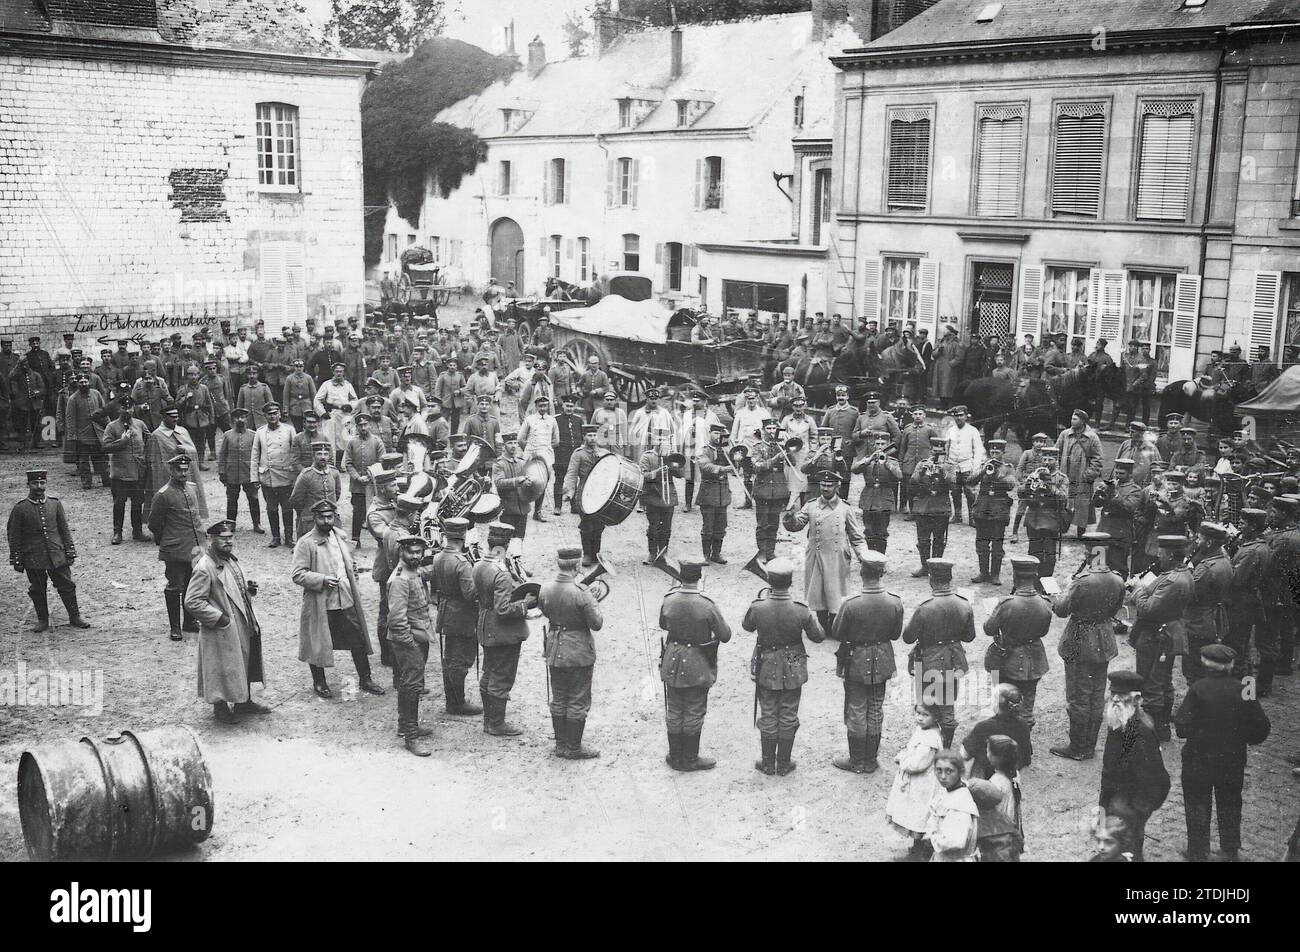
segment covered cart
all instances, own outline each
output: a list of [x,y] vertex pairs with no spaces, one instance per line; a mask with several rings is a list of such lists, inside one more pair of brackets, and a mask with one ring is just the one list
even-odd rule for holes
[[454,287],[446,282],[446,270],[424,246],[415,245],[404,250],[401,256],[401,271],[393,285],[386,280],[383,287],[389,297],[404,305],[409,304],[413,299],[419,302],[432,302],[436,307],[447,304]]
[[1235,414],[1248,432],[1250,438],[1262,446],[1267,446],[1276,440],[1290,441],[1300,425],[1300,366],[1290,366],[1269,384],[1254,398],[1235,407]]

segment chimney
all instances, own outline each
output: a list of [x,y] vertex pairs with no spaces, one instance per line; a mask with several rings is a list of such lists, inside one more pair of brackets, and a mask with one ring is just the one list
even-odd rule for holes
[[679,26],[674,26],[670,32],[670,54],[671,58],[670,79],[675,80],[681,77],[683,70],[683,32]]
[[614,44],[620,35],[642,29],[645,25],[643,21],[621,15],[618,3],[614,1],[606,12],[598,11],[592,14],[593,30],[593,45],[596,56],[601,56]]
[[527,70],[530,77],[536,77],[546,66],[546,57],[544,43],[540,40],[540,36],[535,36],[528,46],[528,61]]
[[812,0],[812,14],[813,22],[811,38],[812,43],[820,43],[829,37],[837,25],[849,17],[850,0]]

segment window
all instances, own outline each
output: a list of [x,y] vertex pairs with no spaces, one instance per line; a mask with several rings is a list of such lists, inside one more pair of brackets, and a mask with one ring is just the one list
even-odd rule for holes
[[617,200],[615,204],[622,206],[634,206],[637,186],[637,162],[630,158],[619,158],[616,163],[617,169],[616,194]]
[[886,297],[885,326],[895,326],[900,327],[916,321],[919,289],[920,258],[884,257],[883,262],[886,281]]
[[905,107],[891,110],[889,118],[887,196],[887,205],[890,210],[923,210],[927,207],[930,154],[931,111],[929,107]]
[[561,235],[551,235],[549,241],[548,262],[550,266],[551,275],[556,278],[560,278],[561,274],[562,250],[563,244]]
[[[789,314],[789,288],[785,285],[741,281],[723,280],[722,285],[723,309],[748,312],[749,311],[763,311],[771,313]],[[707,286],[702,286],[702,296],[707,290]]]
[[259,103],[256,108],[256,129],[258,164],[258,183],[260,188],[267,190],[297,191],[299,187],[297,130],[298,126],[298,110],[296,106],[280,103]]
[[976,197],[976,214],[982,217],[1017,217],[1020,213],[1020,199],[1023,158],[1024,107],[1019,105],[980,106],[978,126]]
[[689,108],[689,100],[676,100],[677,127],[684,127],[690,125]]
[[498,195],[503,196],[508,196],[512,194],[512,163],[508,160],[500,160],[498,163]]
[[640,270],[640,246],[639,235],[633,234],[623,234],[623,271],[635,272]]
[[432,236],[429,241],[429,248],[434,257],[434,261],[441,263],[442,259],[441,246],[441,240],[439,236]]
[[1282,335],[1280,353],[1284,366],[1300,362],[1300,273],[1284,273],[1282,277]]
[[578,278],[580,282],[587,282],[591,280],[592,276],[591,272],[590,239],[587,237],[578,237]]
[[1069,102],[1057,104],[1051,175],[1051,215],[1090,218],[1099,218],[1105,155],[1106,107],[1102,102]]
[[805,102],[804,95],[800,94],[794,97],[793,106],[793,125],[797,128],[801,128],[804,124],[804,106]]
[[1062,268],[1046,267],[1042,297],[1043,333],[1060,334],[1087,338],[1089,309],[1091,270],[1086,268]]
[[695,203],[696,209],[711,210],[720,210],[723,206],[724,191],[723,172],[723,159],[718,156],[710,156],[697,161]]
[[814,174],[814,183],[812,201],[812,226],[810,239],[812,244],[817,245],[822,244],[824,237],[823,232],[831,217],[831,169],[819,169]]
[[544,168],[544,180],[543,187],[545,204],[566,204],[568,199],[567,192],[567,161],[563,158],[553,158],[546,162]]
[[1126,332],[1124,337],[1125,347],[1129,340],[1136,339],[1156,357],[1157,377],[1167,377],[1169,373],[1171,347],[1174,327],[1175,275],[1169,274],[1133,271],[1129,273],[1128,311]]
[[1190,101],[1159,101],[1143,103],[1139,139],[1139,153],[1137,179],[1136,217],[1149,220],[1185,221],[1188,216],[1193,162],[1195,122],[1194,102]]
[[414,234],[407,234],[407,247],[414,246],[417,240],[417,236]]
[[397,236],[394,234],[389,234],[385,236],[385,258],[390,261],[395,261],[398,256],[398,249]]
[[665,288],[670,291],[682,291],[683,244],[676,242],[669,242],[664,246]]
[[625,98],[618,100],[618,124],[619,128],[623,129],[632,128],[633,122],[632,103],[630,99]]

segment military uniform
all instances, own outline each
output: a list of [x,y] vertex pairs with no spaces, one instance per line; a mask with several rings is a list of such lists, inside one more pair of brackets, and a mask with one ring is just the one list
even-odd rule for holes
[[1136,671],[1143,678],[1142,691],[1144,711],[1151,717],[1162,740],[1167,738],[1174,697],[1172,681],[1173,657],[1186,652],[1186,637],[1182,619],[1184,610],[1191,602],[1194,588],[1191,569],[1182,565],[1177,565],[1158,576],[1156,580],[1135,593],[1136,621],[1129,638],[1136,650]]
[[985,661],[986,670],[998,670],[999,682],[1014,684],[1020,691],[1022,696],[1021,717],[1031,730],[1035,722],[1034,712],[1038,682],[1050,667],[1042,641],[1052,623],[1052,607],[1049,599],[1035,590],[1038,564],[1032,557],[1015,557],[1013,561],[1016,590],[999,602],[984,623],[983,630],[993,641]]
[[[312,466],[303,470],[298,474],[289,498],[289,505],[296,513],[298,533],[297,539],[309,534],[315,529],[310,513],[315,504],[323,500],[337,504],[341,494],[341,477],[339,471],[332,465],[327,464],[323,471]],[[336,508],[335,521],[336,528],[341,528],[342,524]],[[316,441],[322,445],[325,441]]]
[[992,472],[985,469],[975,474],[978,481],[978,494],[970,510],[975,528],[975,545],[979,567],[978,581],[990,581],[994,584],[1000,584],[1000,573],[1004,557],[1006,529],[1011,519],[1011,492],[1016,488],[1015,467],[1004,461],[995,461]]
[[725,565],[721,551],[727,528],[728,510],[731,504],[730,467],[726,453],[721,447],[711,445],[705,447],[696,460],[700,475],[700,483],[696,501],[702,516],[701,544],[703,556],[708,560]]
[[[477,623],[478,619],[477,589],[469,556],[466,552],[444,549],[435,554],[431,567],[430,585],[437,609],[437,629],[442,657],[443,681],[447,712],[451,714],[480,714],[482,709],[465,701],[465,679],[468,672],[478,661]],[[458,520],[467,524],[454,530],[462,540],[468,527],[467,520]],[[449,520],[444,520],[444,535],[447,531]]]
[[[1233,672],[1241,676],[1247,670],[1249,647],[1253,634],[1258,644],[1258,629],[1264,624],[1263,605],[1261,597],[1261,585],[1268,566],[1268,545],[1263,535],[1256,533],[1245,534],[1232,557],[1233,581],[1227,601],[1229,626],[1224,643],[1233,649],[1237,664]],[[1261,659],[1257,680],[1257,696],[1264,698],[1271,694],[1272,670],[1268,670],[1266,682],[1264,666]]]
[[755,533],[758,553],[761,560],[768,561],[775,557],[776,540],[782,512],[789,503],[790,492],[785,470],[785,463],[780,442],[765,439],[754,447],[751,457],[754,471]]
[[868,772],[875,769],[883,725],[883,706],[888,684],[896,672],[893,643],[902,635],[904,611],[901,598],[885,589],[878,577],[867,580],[862,591],[845,599],[836,615],[832,636],[841,642],[836,654],[837,672],[844,681],[844,717],[850,757],[842,766],[855,772]]
[[669,748],[668,762],[674,769],[689,770],[712,767],[713,761],[698,757],[700,736],[707,709],[707,695],[717,676],[717,645],[730,640],[731,631],[719,608],[708,596],[697,590],[675,590],[666,595],[661,607],[659,625],[666,633],[666,643],[661,657],[660,674],[664,683],[666,724]]
[[[611,451],[599,447],[589,448],[585,444],[573,452],[565,475],[563,495],[579,503],[589,473],[599,459]],[[600,551],[605,523],[594,515],[582,514],[579,521],[579,532],[583,554],[583,564],[593,564]]]
[[918,464],[911,477],[912,508],[916,529],[920,568],[915,575],[926,575],[928,559],[942,556],[946,548],[949,521],[952,513],[951,488],[956,485],[956,470],[952,464],[931,459]]
[[1112,620],[1124,601],[1124,583],[1119,574],[1108,568],[1094,568],[1085,564],[1072,578],[1065,591],[1056,601],[1053,610],[1057,616],[1069,619],[1058,643],[1058,655],[1063,659],[1069,735],[1068,750],[1081,759],[1092,756],[1103,720],[1108,663],[1118,654]]
[[1027,503],[1025,525],[1028,538],[1027,553],[1039,559],[1041,576],[1046,577],[1054,575],[1060,534],[1063,530],[1063,514],[1069,498],[1069,482],[1065,474],[1058,470],[1049,474],[1041,489],[1036,489],[1027,481],[1019,487],[1018,496]]
[[642,505],[645,510],[647,521],[646,533],[648,561],[653,561],[657,554],[667,549],[670,542],[673,516],[678,499],[675,482],[662,456],[652,448],[641,455],[639,465],[643,475]]
[[[1268,560],[1260,588],[1265,623],[1256,631],[1256,647],[1259,654],[1261,681],[1267,679],[1270,684],[1274,673],[1288,674],[1291,670],[1296,626],[1297,611],[1294,593],[1295,575],[1300,569],[1300,528],[1291,525],[1278,528],[1267,536]],[[1275,505],[1283,500],[1274,500]]]
[[525,601],[511,599],[515,583],[505,565],[495,557],[485,557],[473,566],[473,576],[478,606],[477,635],[484,652],[480,688],[483,703],[485,732],[499,734],[520,733],[517,729],[507,727],[504,720],[506,707],[516,676],[522,642],[529,637]]
[[[418,715],[419,701],[425,685],[425,673],[433,625],[424,580],[428,573],[426,567],[414,570],[401,563],[399,553],[399,563],[388,578],[385,588],[388,608],[387,641],[390,647],[394,671],[394,685],[397,689],[398,733],[410,744],[413,738],[432,734],[431,730],[420,728]],[[409,538],[408,532],[401,529],[399,538]]]
[[[1221,642],[1229,633],[1226,605],[1231,595],[1233,580],[1233,568],[1229,556],[1220,549],[1215,549],[1211,554],[1195,561],[1192,570],[1193,592],[1191,600],[1184,610],[1184,624],[1187,640],[1187,652],[1183,657],[1183,674],[1189,686],[1205,674],[1200,664],[1200,649],[1208,644]],[[1206,522],[1204,531],[1209,531],[1211,525]]]
[[759,769],[766,773],[774,772],[784,775],[792,770],[791,753],[795,736],[800,724],[798,714],[803,684],[808,681],[807,656],[803,642],[803,636],[816,643],[823,642],[825,635],[814,614],[805,603],[793,598],[787,590],[772,592],[750,604],[742,623],[743,630],[757,633],[750,674],[755,679],[762,758]]
[[1137,571],[1139,567],[1131,565],[1135,539],[1134,524],[1143,501],[1143,490],[1130,479],[1117,477],[1114,483],[1100,485],[1094,495],[1094,506],[1100,513],[1097,531],[1105,533],[1110,537],[1110,544],[1106,551],[1107,565],[1126,579],[1131,571]]
[[68,611],[70,621],[79,627],[80,617],[75,584],[71,575],[71,567],[77,556],[76,546],[71,534],[62,504],[58,497],[47,494],[40,501],[25,498],[16,503],[8,519],[7,533],[11,564],[16,571],[25,572],[29,583],[28,593],[36,612],[39,631],[48,626],[47,580],[51,581]]
[[[572,573],[562,569],[553,581],[543,584],[539,594],[539,604],[547,620],[544,650],[550,678],[550,710],[555,734],[557,755],[566,759],[583,759],[595,753],[582,747],[582,738],[591,702],[591,688],[596,653],[592,631],[601,630],[603,617],[596,599],[587,589],[577,584]],[[571,557],[574,563],[580,556],[580,551],[574,551]]]
[[940,559],[931,559],[928,568],[934,590],[931,596],[916,607],[902,634],[902,642],[914,646],[909,656],[908,672],[915,680],[918,704],[939,707],[941,735],[945,749],[951,745],[956,726],[954,707],[957,699],[958,681],[969,670],[963,644],[973,642],[976,636],[973,610],[969,601],[951,590],[951,563]]
[[864,482],[859,502],[862,513],[864,532],[869,549],[884,553],[887,549],[890,519],[897,496],[897,488],[902,477],[902,471],[896,459],[885,457],[875,458],[873,451],[853,463],[852,472],[862,474]]
[[148,518],[148,526],[158,547],[158,559],[164,562],[166,582],[164,594],[173,640],[180,640],[182,630],[197,632],[200,626],[187,609],[182,614],[182,600],[191,578],[196,557],[204,550],[206,532],[200,524],[201,508],[193,483],[187,482],[179,486],[169,480],[153,497]]

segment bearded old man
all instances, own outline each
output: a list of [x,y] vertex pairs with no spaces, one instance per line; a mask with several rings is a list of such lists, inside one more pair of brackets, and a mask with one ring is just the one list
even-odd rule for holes
[[1122,817],[1129,828],[1135,861],[1141,861],[1145,827],[1149,818],[1164,802],[1170,788],[1170,779],[1162,760],[1154,726],[1142,709],[1143,677],[1132,671],[1117,671],[1109,673],[1110,691],[1105,710],[1105,721],[1108,731],[1104,751],[1100,785],[1099,806],[1105,817]]

